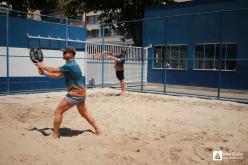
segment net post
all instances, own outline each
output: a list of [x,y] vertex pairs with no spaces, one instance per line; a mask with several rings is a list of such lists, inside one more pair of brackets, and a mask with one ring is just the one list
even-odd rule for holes
[[7,66],[6,64],[7,68],[7,94],[11,93],[10,92],[10,82],[9,67],[9,9],[6,9],[6,62]]
[[[167,63],[165,57],[164,57],[163,61],[164,59],[164,94],[168,93],[167,92]],[[166,46],[165,51],[167,51],[167,43]]]
[[143,84],[144,76],[144,72],[143,74],[144,68],[144,47],[142,46],[141,56],[142,60],[141,65],[141,92],[145,91],[144,90],[144,82]]
[[142,23],[142,46],[141,50],[142,48],[141,55],[141,90],[140,88],[141,92],[144,92],[144,82],[143,84],[144,76],[144,72],[143,74],[144,68],[144,34],[145,24],[145,20],[143,20]]
[[[102,33],[101,38],[101,50],[103,54],[104,48],[104,34],[105,30],[104,32],[104,26],[102,22],[100,26],[101,26],[101,35]],[[101,85],[103,89],[104,86],[104,57],[101,53],[102,65],[102,82]]]
[[167,43],[168,45],[167,40],[167,20],[168,22],[167,17],[164,18],[165,28],[165,34],[164,38],[165,42],[164,56],[163,58],[164,64],[163,68],[164,66],[164,94],[168,93],[167,92],[167,62],[166,58],[167,50]]
[[223,31],[222,27],[223,29],[222,25],[223,27],[222,22],[222,14],[223,16],[222,12],[218,13],[220,14],[219,17],[220,15],[219,20],[220,24],[219,25],[219,38],[220,42],[219,57],[219,64],[218,79],[218,88],[217,95],[217,99],[220,99],[221,81],[221,73],[222,75],[221,71],[222,63],[221,65],[222,61],[222,56],[223,40]]

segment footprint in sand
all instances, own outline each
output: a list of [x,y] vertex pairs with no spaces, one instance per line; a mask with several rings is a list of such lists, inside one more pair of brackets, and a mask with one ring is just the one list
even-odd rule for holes
[[160,138],[166,138],[166,135],[160,135]]
[[160,141],[160,138],[155,138],[154,141]]
[[222,147],[221,145],[220,150],[225,151],[227,151],[228,153],[229,149],[229,148],[225,146],[226,147]]
[[[195,157],[196,155],[199,159],[204,160],[205,160],[205,159],[203,155],[202,150],[204,146],[203,142],[202,144],[198,145],[200,144],[194,145],[193,149]],[[212,148],[208,147],[207,146],[204,150],[208,152],[212,152],[214,150]]]
[[213,150],[212,148],[208,147],[207,148],[206,146],[205,151],[210,152],[214,151]]
[[137,141],[141,140],[137,137],[132,137],[133,140]]
[[231,133],[227,133],[226,132],[225,137],[232,138],[234,135]]
[[179,153],[178,153],[172,149],[170,151],[170,159],[173,161],[177,161],[179,158]]

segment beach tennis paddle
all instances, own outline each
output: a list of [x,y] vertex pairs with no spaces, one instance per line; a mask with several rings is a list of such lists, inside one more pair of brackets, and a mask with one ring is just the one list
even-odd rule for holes
[[43,54],[40,48],[31,48],[30,51],[30,58],[33,63],[42,62],[43,60]]
[[[30,58],[33,63],[42,62],[43,62],[43,54],[40,48],[31,48],[30,51]],[[40,69],[37,70],[39,70],[39,74],[41,74],[41,75],[45,73]]]

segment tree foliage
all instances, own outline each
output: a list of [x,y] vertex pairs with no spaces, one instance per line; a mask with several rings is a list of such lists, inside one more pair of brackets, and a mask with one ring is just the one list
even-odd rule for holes
[[123,40],[131,38],[133,39],[135,45],[140,46],[142,45],[142,21],[125,22],[132,20],[136,20],[144,18],[144,13],[145,7],[151,6],[162,5],[166,4],[175,3],[174,0],[106,0],[61,0],[0,0],[0,2],[6,2],[7,4],[12,6],[12,9],[17,10],[23,11],[32,10],[41,10],[41,12],[47,14],[54,9],[61,5],[65,11],[65,15],[70,18],[74,18],[90,11],[102,11],[99,18],[101,22],[105,24],[108,29],[118,31],[122,35],[121,39]]
[[110,0],[106,1],[100,0],[62,0],[65,10],[65,14],[69,17],[74,18],[79,14],[83,14],[84,12],[95,11],[102,11],[99,18],[101,22],[105,23],[106,26],[112,30],[117,30],[121,33],[122,37],[121,39],[124,40],[129,38],[133,39],[135,45],[140,46],[142,45],[142,21],[126,22],[125,21],[141,19],[144,18],[144,13],[145,7],[150,6],[161,5],[170,3],[174,3],[174,0]]
[[11,5],[13,10],[24,11],[24,12],[30,10],[40,10],[45,12],[51,10],[52,10],[57,7],[58,3],[59,5],[59,0],[0,0],[0,4],[1,2],[5,2],[8,4],[6,5]]

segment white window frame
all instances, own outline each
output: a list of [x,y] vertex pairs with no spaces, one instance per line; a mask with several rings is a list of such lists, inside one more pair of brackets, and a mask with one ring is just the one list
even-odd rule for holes
[[[166,45],[161,45],[163,44],[159,45],[155,45],[154,47],[152,61],[152,69],[157,70],[165,69],[162,67],[163,68],[158,68],[154,66],[155,61],[154,63],[155,59],[155,51],[156,47],[160,47],[158,46],[163,47]],[[149,60],[149,59],[148,58],[148,60]],[[161,63],[161,65],[162,65],[162,64]]]
[[[212,43],[196,43],[194,47],[194,57],[193,70],[198,71],[218,71],[220,70],[215,68],[211,69],[205,69],[205,49],[205,45],[213,45],[214,43],[215,47],[215,56],[216,54],[216,46],[217,44],[220,45],[220,43],[216,42],[216,43],[214,42]],[[204,68],[202,69],[197,69],[195,68],[196,54],[196,46],[199,45],[204,45],[204,59],[202,59],[204,62],[203,67],[204,65]],[[225,69],[221,69],[221,71],[233,72],[237,71],[237,69],[231,70],[227,70],[226,67],[226,52],[225,55]],[[238,43],[236,42],[223,42],[222,45],[225,45],[226,46],[225,49],[227,49],[227,46],[229,44],[236,44],[238,47]],[[215,62],[216,60],[214,57],[214,65],[215,67]]]
[[[90,38],[99,38],[100,36],[100,29],[91,29],[91,31],[95,30],[98,31],[98,35],[96,32],[96,36],[90,37],[89,37],[87,33],[87,37]],[[88,29],[87,32],[88,34]]]
[[[155,47],[160,46],[164,46],[162,47],[168,46],[166,47],[170,46],[170,57],[171,55],[171,46],[179,46],[179,57],[178,61],[180,58],[180,46],[187,46],[187,57],[188,55],[188,44],[166,44],[168,45],[158,44],[160,45],[155,45],[154,48],[155,49],[156,49]],[[182,71],[188,70],[188,64],[186,66],[186,68],[173,68],[167,67],[166,69],[169,70],[184,70]],[[152,69],[157,70],[164,70],[164,68],[165,70],[164,66],[159,67],[161,68],[156,68],[154,65],[154,61],[153,62]],[[153,61],[154,59],[155,61],[155,56],[154,58],[155,53],[153,55]],[[169,63],[171,63],[171,58],[168,59],[170,60]],[[188,63],[188,61],[186,61],[187,63]],[[168,64],[163,64],[166,65]],[[155,52],[155,50],[153,51]]]

